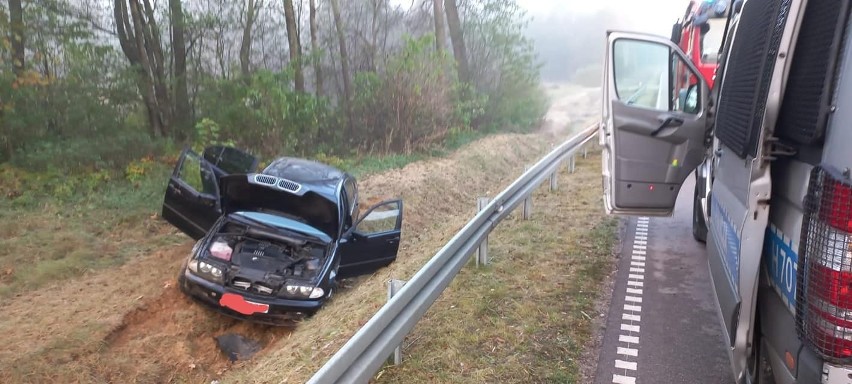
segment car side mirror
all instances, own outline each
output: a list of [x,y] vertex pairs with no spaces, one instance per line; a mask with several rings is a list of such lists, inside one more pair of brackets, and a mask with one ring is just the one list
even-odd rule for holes
[[700,112],[699,99],[699,88],[700,84],[693,84],[688,87],[685,96],[684,101],[683,112],[691,114],[697,114]]

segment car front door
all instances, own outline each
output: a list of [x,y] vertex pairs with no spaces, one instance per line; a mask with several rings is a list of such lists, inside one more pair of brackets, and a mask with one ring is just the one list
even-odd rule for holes
[[403,210],[402,200],[392,200],[383,202],[372,207],[362,216],[351,230],[347,232],[340,246],[341,258],[338,276],[342,278],[356,276],[371,273],[393,262],[397,256],[401,235],[401,229]]
[[232,147],[220,145],[214,145],[205,148],[202,154],[204,159],[211,164],[218,177],[231,174],[245,174],[252,173],[257,167],[258,163],[258,159],[244,151]]
[[203,237],[221,213],[218,185],[218,179],[210,163],[188,148],[185,148],[181,155],[167,185],[162,210],[163,218],[186,234],[195,239]]
[[603,172],[605,208],[608,213],[660,216],[671,215],[681,185],[689,174],[700,164],[704,156],[704,139],[707,128],[707,104],[709,89],[696,68],[672,42],[662,37],[609,31],[605,67],[604,101],[599,139],[603,148]]

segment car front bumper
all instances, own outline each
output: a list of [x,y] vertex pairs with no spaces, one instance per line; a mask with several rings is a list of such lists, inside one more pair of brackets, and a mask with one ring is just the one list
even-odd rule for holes
[[[302,300],[284,299],[275,297],[254,295],[248,292],[232,289],[204,279],[183,270],[179,277],[179,285],[181,290],[195,301],[217,312],[230,317],[257,323],[280,326],[292,325],[302,319],[315,313],[324,304],[325,299],[312,299]],[[247,315],[221,305],[220,300],[226,293],[236,294],[253,303],[269,305],[267,313],[255,313]]]

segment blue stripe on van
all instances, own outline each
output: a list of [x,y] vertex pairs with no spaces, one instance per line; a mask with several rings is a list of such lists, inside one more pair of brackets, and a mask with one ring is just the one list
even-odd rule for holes
[[770,278],[770,283],[781,297],[791,312],[795,313],[796,279],[797,275],[798,257],[796,252],[793,248],[793,241],[789,239],[785,242],[785,235],[777,228],[771,226],[766,229],[764,244],[763,266],[767,271]]

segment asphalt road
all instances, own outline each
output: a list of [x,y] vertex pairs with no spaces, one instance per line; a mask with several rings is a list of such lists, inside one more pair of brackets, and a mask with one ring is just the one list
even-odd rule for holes
[[630,217],[624,237],[612,299],[600,353],[595,383],[700,383],[725,384],[734,382],[715,307],[704,245],[694,240],[691,233],[691,220],[694,179],[691,175],[679,195],[674,218],[658,218]]

